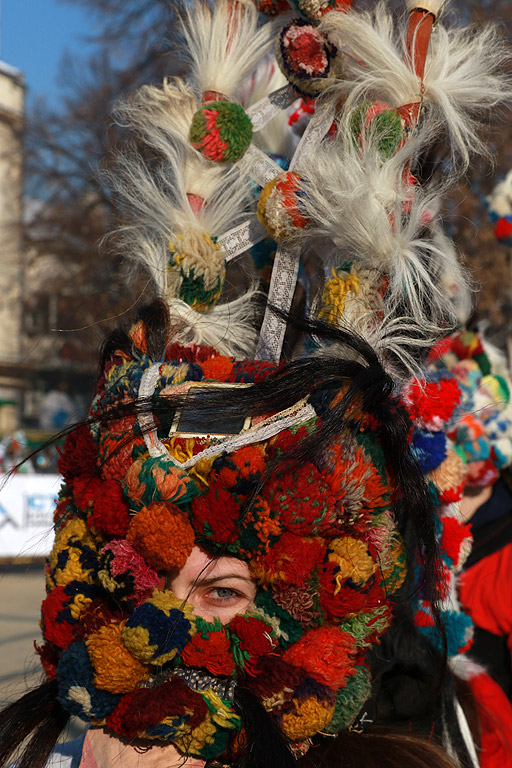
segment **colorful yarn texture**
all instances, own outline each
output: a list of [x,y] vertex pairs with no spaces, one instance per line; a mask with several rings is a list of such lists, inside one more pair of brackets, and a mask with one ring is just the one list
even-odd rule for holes
[[[217,455],[187,473],[173,465],[173,456],[188,457],[208,446],[208,438],[161,437],[170,457],[150,458],[136,420],[124,417],[103,429],[84,427],[67,438],[59,464],[64,480],[56,513],[57,534],[47,573],[48,595],[41,608],[45,644],[40,651],[48,675],[58,680],[60,701],[66,709],[86,721],[104,725],[126,738],[141,737],[173,742],[182,752],[207,760],[223,753],[238,735],[242,724],[232,705],[232,682],[246,686],[262,703],[289,740],[301,743],[320,729],[333,733],[352,722],[369,693],[366,650],[387,628],[391,619],[390,596],[403,582],[407,565],[391,511],[394,491],[383,452],[370,427],[343,436],[298,470],[283,468],[262,484],[266,467],[308,435],[314,422],[283,430],[269,440]],[[206,621],[164,586],[165,575],[183,566],[196,540],[211,556],[231,554],[247,562],[258,589],[252,606],[225,625]],[[213,350],[172,347],[161,366],[155,397],[167,387],[189,381],[256,381],[264,377],[273,366],[219,357]],[[90,414],[98,418],[115,403],[136,398],[142,373],[154,362],[141,350],[132,357],[114,352],[106,366]],[[143,340],[141,326],[132,328],[131,336]],[[108,505],[101,488],[108,488]],[[250,512],[241,514],[250,499]],[[117,435],[123,434],[121,452]]]

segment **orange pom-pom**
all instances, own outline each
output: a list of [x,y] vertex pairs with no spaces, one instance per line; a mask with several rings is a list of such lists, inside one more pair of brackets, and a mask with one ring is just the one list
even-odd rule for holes
[[204,380],[211,380],[223,382],[230,380],[234,365],[232,358],[221,356],[218,356],[208,359],[201,363],[201,367],[204,375]]
[[121,636],[125,621],[118,625],[114,624],[102,626],[99,631],[89,636],[86,641],[89,656],[95,671],[94,681],[97,688],[118,694],[131,692],[144,679],[148,676],[146,667],[133,657],[123,643]]
[[145,507],[133,518],[126,538],[144,558],[148,564],[156,570],[169,571],[182,568],[191,552],[194,545],[194,533],[190,524],[178,507],[172,504],[166,503],[154,502]]

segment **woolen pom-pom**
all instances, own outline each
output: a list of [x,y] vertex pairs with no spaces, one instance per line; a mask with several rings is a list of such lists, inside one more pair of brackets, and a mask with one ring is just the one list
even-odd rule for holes
[[291,4],[301,13],[307,18],[312,21],[318,22],[325,14],[333,10],[344,11],[351,7],[352,0],[290,0]]
[[103,587],[113,595],[117,600],[127,598],[136,606],[149,597],[153,589],[159,585],[159,577],[155,570],[150,567],[144,559],[127,540],[114,540],[104,547],[101,553],[100,567],[98,571],[98,577]]
[[57,466],[59,471],[63,476],[68,486],[72,489],[74,479],[79,476],[93,476],[96,472],[97,456],[98,448],[92,437],[89,425],[84,425],[72,431],[66,438],[62,449],[58,448],[59,457]]
[[155,590],[152,597],[135,610],[128,620],[122,634],[124,644],[132,654],[141,662],[159,665],[166,663],[179,654],[195,633],[192,608],[169,591],[161,592]]
[[166,294],[170,299],[179,298],[198,312],[207,312],[213,307],[220,295],[225,277],[225,255],[214,238],[204,231],[192,229],[185,231],[168,244],[170,253],[168,261]]
[[154,502],[145,507],[133,517],[126,538],[142,556],[150,566],[157,571],[162,570],[167,572],[183,567],[194,546],[194,532],[190,524],[178,507],[169,503]]
[[88,521],[89,524],[93,524],[97,530],[109,537],[123,537],[127,531],[131,520],[129,508],[120,483],[116,480],[104,480],[97,484],[92,507]]
[[[207,707],[201,696],[192,690],[179,678],[173,677],[156,688],[142,688],[123,696],[116,708],[107,719],[107,726],[115,732],[130,739],[140,736],[144,733],[150,735],[153,729],[162,721],[178,720],[177,724],[186,722],[189,729],[197,727],[206,717]],[[172,733],[168,737],[171,741],[173,734]],[[161,734],[161,738],[168,740]]]
[[273,239],[279,242],[290,238],[297,229],[305,228],[309,220],[300,212],[299,198],[301,179],[299,175],[292,171],[286,171],[267,183],[261,191],[257,207],[258,218],[268,230]]
[[350,122],[351,130],[356,144],[363,142],[363,137],[374,137],[381,160],[387,160],[394,155],[404,138],[403,122],[398,111],[381,102],[364,102],[353,111]]
[[216,545],[222,547],[233,544],[236,545],[228,550],[237,553],[239,546],[237,535],[239,528],[240,504],[236,497],[232,495],[218,483],[211,483],[206,493],[192,502],[191,517],[195,528],[200,536],[204,536],[214,541]]
[[294,742],[305,739],[320,731],[324,730],[332,718],[335,708],[333,704],[320,702],[317,698],[311,697],[301,701],[293,700],[294,709],[283,714],[281,721],[281,728],[286,737]]
[[197,487],[192,477],[188,474],[173,467],[167,457],[149,457],[145,456],[134,461],[126,474],[123,485],[125,493],[129,501],[130,510],[138,510],[154,502],[172,502],[179,505],[186,504],[198,493]]
[[355,638],[337,627],[326,626],[306,632],[302,638],[285,652],[284,659],[295,666],[304,668],[305,672],[319,682],[335,690],[344,684],[348,675],[353,672],[353,655],[355,647]]
[[94,673],[84,641],[79,641],[71,644],[67,649],[63,651],[57,668],[58,698],[62,705],[72,714],[77,716],[86,721],[95,718],[101,719],[113,711],[119,700],[119,695],[97,689],[93,679]]
[[303,19],[296,19],[290,24],[284,27],[276,43],[276,59],[283,74],[294,86],[299,93],[307,97],[316,97],[328,84],[332,76],[331,61],[336,54],[336,49],[314,25]]
[[189,136],[192,146],[199,151],[209,159],[216,162],[235,162],[243,156],[251,143],[253,132],[252,122],[242,106],[233,102],[223,101],[206,102],[193,116]]
[[91,662],[94,669],[94,681],[97,688],[116,694],[127,693],[135,689],[141,681],[148,677],[147,668],[131,655],[122,640],[122,632],[125,622],[119,624],[112,624],[101,627],[98,632],[92,634],[86,640],[86,645]]
[[289,11],[290,7],[288,0],[255,0],[256,6],[259,12],[271,18]]
[[79,615],[86,605],[91,602],[91,597],[86,592],[92,592],[94,588],[89,585],[78,582],[71,582],[65,586],[58,586],[49,593],[42,604],[41,610],[43,634],[46,640],[61,649],[66,648],[73,640],[74,629]]
[[503,245],[508,247],[512,246],[512,216],[509,215],[499,218],[495,226],[494,230],[494,234],[497,240]]
[[234,660],[230,650],[230,644],[225,631],[223,629],[216,631],[212,631],[207,635],[196,634],[182,650],[180,655],[186,667],[193,668],[203,668],[215,676],[230,676],[235,670]]
[[429,382],[422,380],[416,380],[406,387],[403,395],[403,399],[411,419],[421,425],[425,425],[428,429],[440,430],[450,419],[456,406],[461,402],[461,390],[454,376],[436,381]]

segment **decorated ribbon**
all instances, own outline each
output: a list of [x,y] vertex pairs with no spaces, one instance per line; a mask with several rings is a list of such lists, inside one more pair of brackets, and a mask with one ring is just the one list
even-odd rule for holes
[[239,225],[220,236],[217,241],[220,247],[225,254],[227,263],[232,260],[252,247],[268,236],[267,231],[254,214]]
[[[270,309],[275,306],[286,315],[290,310],[297,281],[300,259],[300,252],[296,253],[285,243],[281,243],[276,252],[269,291],[267,306],[261,328],[256,354],[256,359],[264,359],[276,362],[280,359],[286,328],[286,321]],[[332,125],[334,114],[333,109],[317,110],[308,124],[298,145],[290,164],[290,171],[300,169],[302,161],[307,154],[311,153],[313,147],[322,140]]]
[[298,97],[295,89],[289,82],[288,84],[266,96],[247,109],[246,111],[251,120],[254,132],[262,130],[266,125],[284,109],[290,106]]
[[[283,431],[299,424],[303,424],[317,416],[313,406],[302,401],[281,414],[276,414],[263,424],[232,437],[218,439],[206,448],[193,456],[185,462],[181,462],[170,455],[165,445],[159,440],[152,412],[148,405],[153,394],[158,380],[160,376],[162,363],[156,363],[145,370],[142,375],[138,395],[138,422],[144,437],[145,444],[151,457],[155,458],[160,457],[166,458],[175,466],[183,470],[191,469],[198,461],[222,454],[231,453],[242,447],[267,440]],[[175,394],[182,394],[186,391],[181,384],[173,388]]]

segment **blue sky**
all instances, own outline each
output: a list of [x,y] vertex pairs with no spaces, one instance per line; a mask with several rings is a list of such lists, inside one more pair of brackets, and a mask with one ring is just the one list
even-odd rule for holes
[[1,16],[1,41],[0,60],[21,70],[24,74],[27,82],[29,104],[35,96],[42,96],[50,101],[54,106],[58,106],[59,88],[57,81],[60,59],[65,51],[82,56],[86,55],[91,47],[85,41],[85,37],[93,32],[90,26],[90,16],[83,9],[55,0],[0,0]]

